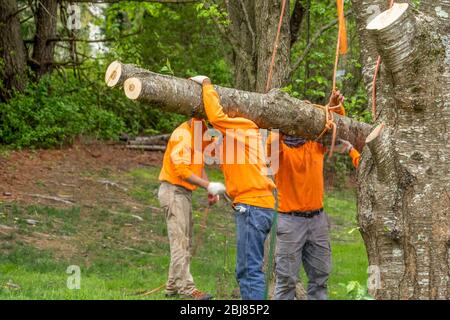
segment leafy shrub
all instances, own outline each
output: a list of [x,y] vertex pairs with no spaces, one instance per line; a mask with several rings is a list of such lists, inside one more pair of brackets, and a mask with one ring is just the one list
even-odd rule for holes
[[350,281],[346,284],[340,283],[340,286],[344,287],[349,298],[353,300],[373,300],[374,298],[370,295],[369,295],[366,287],[362,285],[357,281],[351,280],[353,281]]
[[[30,83],[24,93],[15,95],[8,103],[0,103],[0,144],[10,145],[17,148],[28,147],[48,148],[72,143],[75,137],[81,135],[88,136],[98,139],[116,139],[120,133],[127,133],[132,135],[143,134],[155,134],[161,132],[169,132],[187,117],[179,115],[167,113],[142,103],[136,103],[126,98],[122,90],[107,88],[100,77],[91,81],[79,80],[71,74],[59,75],[55,73],[53,75],[44,77],[36,84]],[[97,70],[102,70],[104,66],[95,66]]]
[[78,89],[76,81],[65,82],[58,76],[45,77],[37,84],[30,84],[24,93],[16,95],[7,103],[0,104],[0,143],[9,144],[15,147],[27,147],[31,146],[48,148],[53,146],[71,143],[76,136],[83,134],[92,135],[98,138],[113,139],[124,129],[124,122],[112,112],[107,110],[96,104],[92,96],[92,89],[88,88]]

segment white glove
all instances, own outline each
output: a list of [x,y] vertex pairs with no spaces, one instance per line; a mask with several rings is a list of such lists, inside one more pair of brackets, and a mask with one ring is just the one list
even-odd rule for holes
[[353,147],[353,145],[348,141],[341,139],[339,139],[339,144],[335,146],[335,151],[339,153],[346,153],[350,152],[350,151]]
[[191,80],[201,85],[202,85],[204,80],[206,79],[210,79],[206,76],[199,75],[194,77],[188,78]]
[[210,182],[207,188],[208,193],[213,195],[214,196],[221,194],[224,194],[226,191],[225,185],[219,182]]

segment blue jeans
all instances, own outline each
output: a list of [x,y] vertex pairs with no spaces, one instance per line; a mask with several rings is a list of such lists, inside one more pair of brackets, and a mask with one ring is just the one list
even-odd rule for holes
[[235,217],[237,229],[237,250],[236,273],[236,277],[239,284],[241,297],[244,300],[263,300],[265,291],[265,278],[263,270],[264,250],[264,244],[267,236],[271,229],[274,212],[273,209],[264,208],[243,204],[236,204],[235,209]]

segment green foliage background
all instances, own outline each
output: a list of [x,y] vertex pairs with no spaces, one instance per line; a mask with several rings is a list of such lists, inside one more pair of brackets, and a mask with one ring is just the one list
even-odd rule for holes
[[[169,4],[126,2],[104,6],[100,15],[94,15],[86,4],[81,5],[82,25],[91,24],[100,28],[101,34],[96,37],[114,40],[103,43],[96,51],[89,43],[77,42],[77,50],[85,59],[78,68],[57,66],[51,75],[43,78],[37,83],[30,82],[25,93],[17,95],[6,104],[0,104],[0,144],[16,147],[50,147],[71,144],[77,136],[83,135],[101,139],[117,139],[122,132],[131,135],[169,132],[186,117],[163,113],[155,108],[128,100],[120,89],[112,90],[106,87],[103,80],[105,69],[110,62],[116,59],[128,63],[134,63],[154,71],[184,77],[200,74],[208,75],[215,83],[225,86],[233,86],[232,50],[211,22],[210,15],[219,15],[226,25],[226,14],[218,13],[216,8],[208,10],[197,4]],[[296,97],[324,104],[330,91],[337,27],[331,28],[322,34],[298,69],[294,72],[292,80],[284,90]],[[366,110],[367,102],[361,79],[361,65],[359,61],[359,47],[354,20],[351,14],[348,18],[349,53],[341,59],[339,69],[346,71],[339,81],[339,86],[347,97],[346,108],[349,115],[364,121],[370,120],[370,115]],[[335,0],[311,1],[310,26],[310,39],[325,24],[336,18]],[[296,61],[307,45],[306,17],[302,23],[299,39],[292,49],[292,61]],[[70,58],[68,49],[60,45],[56,47],[55,58],[61,64]],[[33,34],[33,23],[27,22],[22,25],[24,38]],[[76,33],[77,38],[88,38],[88,31],[84,28]],[[64,34],[64,27],[58,24],[58,33]],[[346,0],[346,8],[350,10],[350,3]],[[293,9],[295,1],[290,2]]]

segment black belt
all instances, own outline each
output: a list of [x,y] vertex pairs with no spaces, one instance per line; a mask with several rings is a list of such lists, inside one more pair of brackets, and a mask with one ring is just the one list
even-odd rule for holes
[[321,209],[310,211],[299,211],[281,212],[284,214],[292,215],[292,216],[308,218],[312,218],[317,215],[319,215],[323,212],[323,208],[319,208]]

